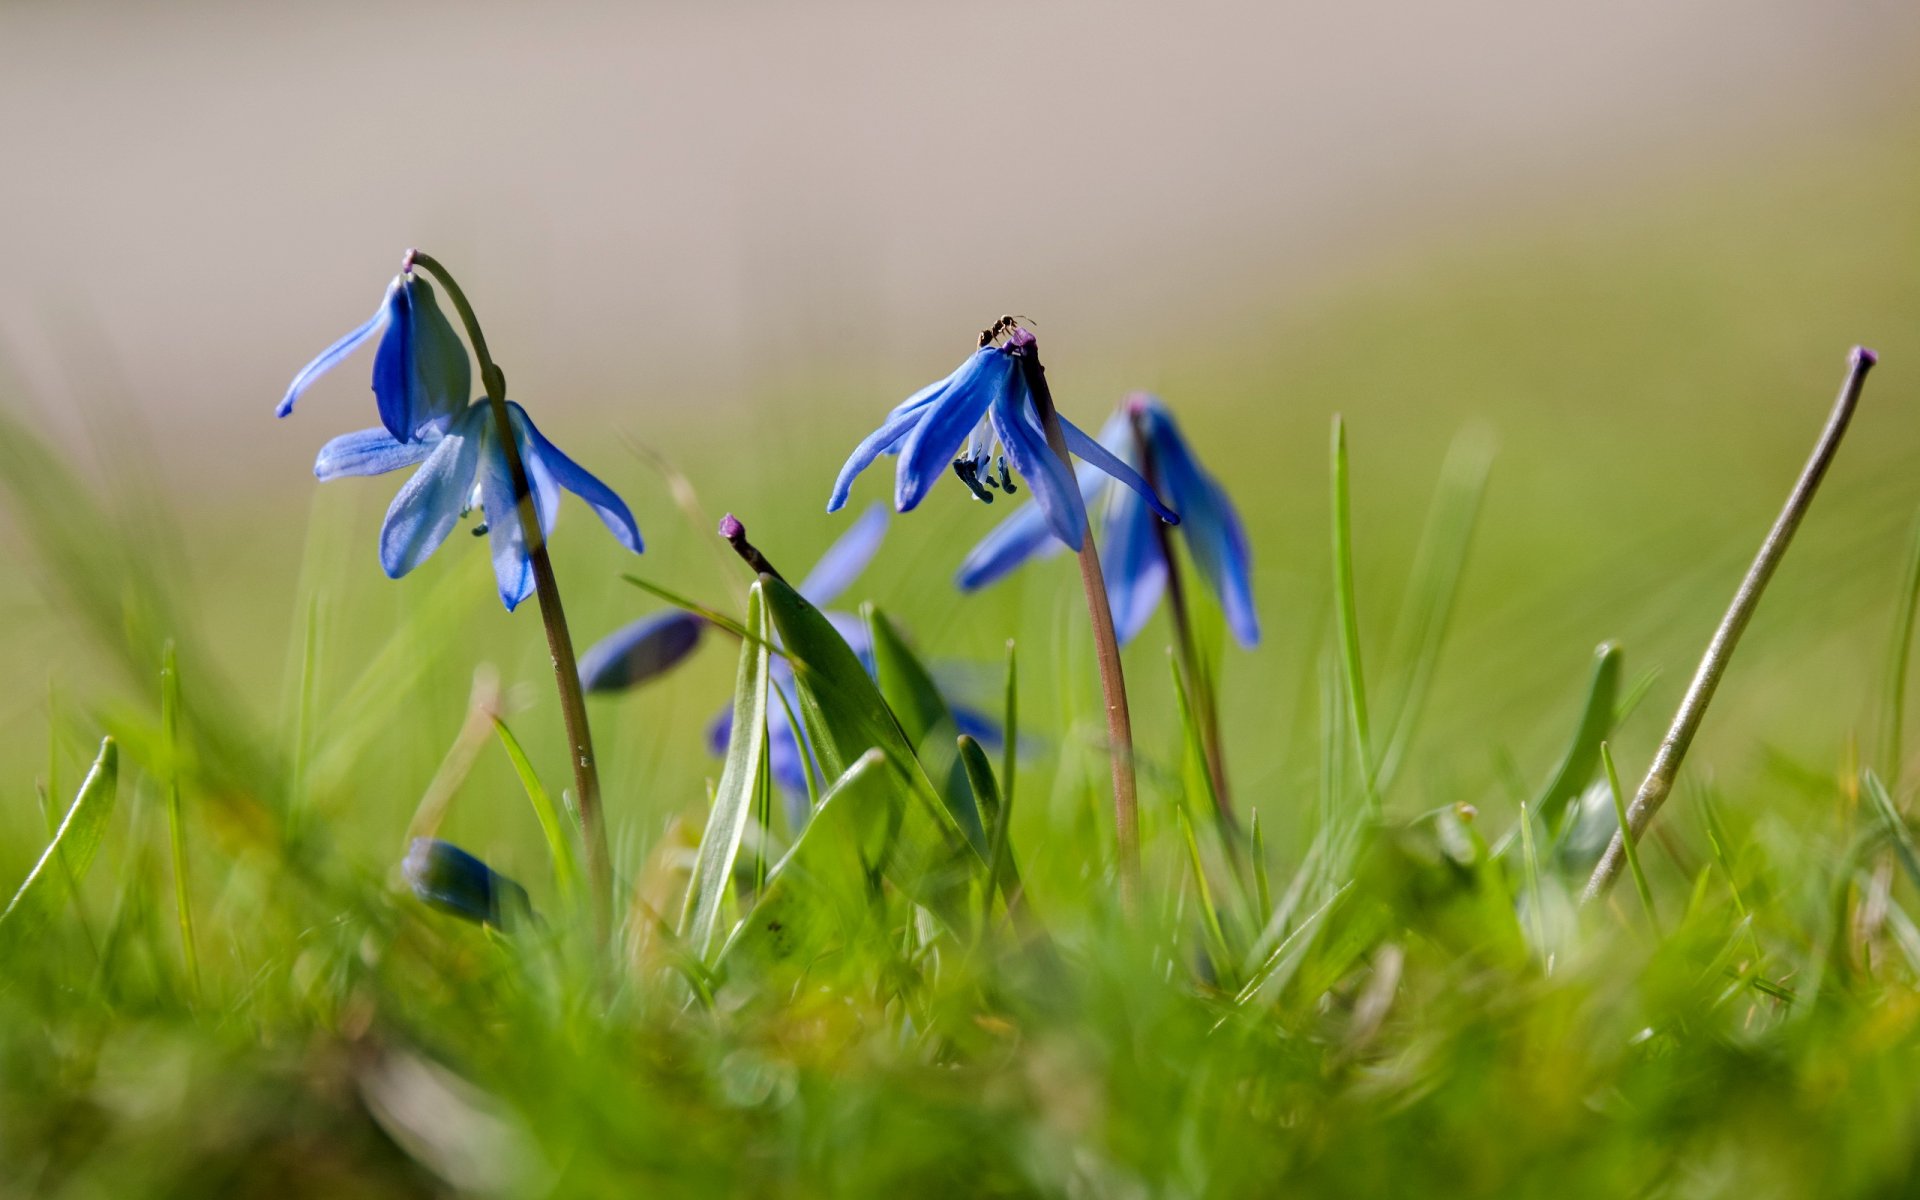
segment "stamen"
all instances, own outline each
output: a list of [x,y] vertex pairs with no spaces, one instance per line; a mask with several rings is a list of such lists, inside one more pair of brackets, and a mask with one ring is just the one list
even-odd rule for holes
[[977,465],[972,459],[963,457],[954,460],[952,465],[955,473],[977,499],[990,504],[994,498],[981,484],[977,475]]
[[999,455],[997,461],[999,476],[999,483],[1002,489],[1009,495],[1015,494],[1018,490],[1012,479],[1005,455]]
[[489,525],[484,521],[478,523],[471,529],[472,536],[479,537],[489,534]]

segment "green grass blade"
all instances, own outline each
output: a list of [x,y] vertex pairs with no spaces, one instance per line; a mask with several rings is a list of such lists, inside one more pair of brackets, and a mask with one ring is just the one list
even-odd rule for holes
[[1920,521],[1916,521],[1909,540],[1909,549],[1892,633],[1883,705],[1882,766],[1886,779],[1898,786],[1903,768],[1903,750],[1905,695],[1914,634],[1916,607],[1920,607]]
[[879,689],[902,731],[932,780],[942,784],[941,793],[957,825],[966,833],[984,860],[989,859],[989,837],[963,765],[955,757],[956,723],[932,676],[885,615],[872,605],[864,605],[861,612],[870,632]]
[[1522,801],[1519,814],[1519,828],[1529,909],[1532,920],[1535,948],[1551,974],[1552,956],[1548,948],[1541,874],[1533,828],[1533,814],[1528,805]]
[[1608,744],[1602,741],[1599,746],[1599,755],[1602,763],[1631,873],[1651,927],[1659,935],[1660,924],[1651,890],[1640,863],[1636,839],[1632,837],[1627,816],[1627,803]]
[[164,790],[170,841],[175,905],[190,993],[197,999],[200,991],[200,976],[190,898],[187,851],[181,799],[179,729],[180,686],[175,645],[170,641],[164,646],[161,679],[162,786]]
[[1259,920],[1264,921],[1272,914],[1273,906],[1263,829],[1259,814],[1258,806],[1250,810],[1250,851],[1252,856]]
[[0,917],[0,955],[14,951],[51,919],[63,891],[78,896],[61,872],[69,873],[75,887],[83,879],[99,848],[115,803],[118,779],[118,749],[112,738],[103,739],[98,756],[82,782],[74,802],[51,841]]
[[1549,822],[1586,788],[1600,764],[1601,744],[1612,732],[1622,656],[1617,646],[1609,641],[1596,648],[1593,669],[1585,701],[1572,738],[1555,771],[1534,802],[1534,810]]
[[1370,813],[1377,815],[1380,801],[1374,785],[1374,760],[1372,755],[1367,694],[1365,686],[1354,583],[1347,440],[1343,416],[1335,414],[1332,424],[1331,453],[1331,487],[1332,557],[1335,593],[1335,609],[1342,673],[1353,737]]
[[1207,954],[1213,966],[1215,980],[1222,991],[1236,992],[1233,958],[1206,875],[1205,866],[1186,803],[1176,804],[1176,814],[1186,847],[1208,945]]
[[626,574],[621,577],[626,582],[642,589],[673,606],[702,617],[737,638],[746,639],[750,637],[749,628],[720,611],[692,600],[663,586],[637,576]]
[[498,715],[493,715],[491,724],[530,802],[547,844],[557,889],[563,905],[571,911],[579,896],[580,868],[570,826],[549,792],[544,788],[530,760],[510,728]]
[[1920,852],[1905,821],[1898,812],[1881,779],[1869,768],[1862,776],[1863,788],[1904,871],[1916,886],[1920,888]]
[[1390,731],[1377,774],[1376,787],[1385,792],[1403,764],[1425,709],[1476,529],[1493,460],[1492,440],[1477,428],[1458,435],[1447,453],[1410,574],[1390,657],[1408,680]]
[[766,743],[770,660],[766,584],[764,580],[749,591],[746,627],[736,678],[731,730],[722,772],[690,880],[682,923],[692,952],[704,959],[712,944],[735,863],[758,790]]

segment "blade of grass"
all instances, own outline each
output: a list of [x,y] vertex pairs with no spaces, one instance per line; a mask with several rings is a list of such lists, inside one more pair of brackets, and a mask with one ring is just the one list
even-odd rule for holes
[[161,724],[163,743],[163,787],[170,839],[175,904],[190,993],[197,1002],[200,992],[200,977],[191,907],[186,840],[183,818],[179,773],[180,752],[179,735],[180,684],[174,644],[169,640],[164,646],[161,674]]
[[1423,715],[1476,529],[1494,456],[1491,438],[1482,430],[1470,429],[1457,436],[1449,448],[1416,552],[1389,658],[1406,674],[1407,681],[1376,775],[1376,788],[1384,793],[1399,771]]
[[705,960],[713,944],[721,909],[757,791],[766,742],[770,655],[764,580],[750,588],[746,626],[736,678],[732,725],[722,772],[690,880],[681,924],[692,952]]
[[491,726],[506,754],[530,802],[547,844],[557,889],[563,905],[570,911],[578,900],[580,883],[578,858],[567,822],[550,793],[544,788],[530,760],[509,727],[499,715],[491,713]]
[[1920,607],[1920,520],[1916,520],[1909,541],[1909,549],[1892,632],[1883,706],[1882,765],[1886,780],[1898,788],[1903,770],[1903,746],[1906,685],[1913,641],[1916,607]]
[[[1644,908],[1650,926],[1658,937],[1660,931],[1660,924],[1651,890],[1641,866],[1635,843],[1630,840],[1626,842],[1628,865]],[[1599,744],[1599,755],[1605,774],[1619,826],[1623,833],[1627,830],[1626,802],[1609,746],[1605,741]]]
[[1374,785],[1375,775],[1354,588],[1347,444],[1343,416],[1335,414],[1332,424],[1331,453],[1331,482],[1332,556],[1336,603],[1335,608],[1343,677],[1352,731],[1370,816],[1378,816],[1380,801]]
[[[106,737],[61,826],[4,911],[0,911],[0,955],[13,953],[51,919],[62,893],[78,896],[77,883],[85,877],[102,840],[116,799],[118,779],[118,751],[114,740]],[[70,874],[72,888],[60,869]]]

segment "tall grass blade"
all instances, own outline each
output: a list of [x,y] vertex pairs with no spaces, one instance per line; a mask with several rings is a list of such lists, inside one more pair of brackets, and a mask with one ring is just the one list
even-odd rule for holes
[[57,832],[0,917],[0,956],[14,952],[50,920],[63,893],[77,894],[61,871],[68,873],[74,886],[85,877],[103,838],[116,800],[118,779],[118,747],[111,738],[103,739],[99,754],[83,781],[73,803]]
[[1343,417],[1336,413],[1332,423],[1331,454],[1331,484],[1332,558],[1335,593],[1335,610],[1342,674],[1356,752],[1370,815],[1378,815],[1380,801],[1375,785],[1375,768],[1372,754],[1369,712],[1362,660],[1354,582],[1347,442]]
[[769,624],[764,580],[750,589],[745,627],[750,636],[743,641],[736,679],[731,731],[723,768],[690,880],[682,923],[691,952],[704,959],[711,947],[734,866],[758,789],[766,745],[770,655]]
[[542,784],[530,760],[510,728],[500,716],[494,715],[490,723],[530,802],[547,844],[557,890],[563,905],[571,910],[580,895],[580,866],[570,827],[552,796]]
[[170,641],[164,646],[161,676],[161,721],[163,777],[161,783],[164,793],[170,840],[175,904],[190,992],[197,1000],[200,991],[200,978],[191,905],[186,841],[181,800],[179,726],[180,684],[174,644]]
[[[1651,889],[1642,868],[1635,842],[1628,839],[1626,846],[1629,867],[1651,928],[1659,935],[1660,924]],[[1627,828],[1626,801],[1608,744],[1603,741],[1598,748],[1620,830],[1624,833]]]

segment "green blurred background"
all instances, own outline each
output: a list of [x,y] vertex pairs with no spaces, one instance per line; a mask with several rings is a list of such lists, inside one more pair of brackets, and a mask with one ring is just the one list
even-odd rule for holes
[[[1285,6],[809,6],[380,9],[346,4],[298,14],[206,4],[189,15],[86,5],[0,7],[0,339],[6,395],[142,519],[169,511],[195,638],[248,713],[289,737],[305,617],[318,594],[317,744],[352,724],[352,684],[390,637],[423,664],[402,711],[310,798],[315,813],[364,831],[370,858],[394,838],[460,725],[475,664],[494,663],[530,704],[513,722],[555,788],[564,758],[535,615],[499,612],[480,543],[461,538],[400,584],[379,575],[373,536],[398,479],[314,484],[310,459],[327,436],[371,423],[362,356],[278,423],[270,412],[294,369],[370,311],[407,245],[427,247],[460,274],[518,397],[556,441],[627,496],[650,547],[625,561],[577,505],[565,510],[555,552],[581,644],[656,606],[623,571],[729,606],[745,582],[709,529],[734,510],[773,559],[801,571],[846,523],[821,511],[833,471],[888,406],[959,361],[979,326],[1008,310],[1032,317],[1064,410],[1091,428],[1129,388],[1160,392],[1242,506],[1254,544],[1265,644],[1226,655],[1227,742],[1239,793],[1290,838],[1310,808],[1319,734],[1316,672],[1329,630],[1325,445],[1331,412],[1350,421],[1361,624],[1385,698],[1404,682],[1380,665],[1428,498],[1450,441],[1463,430],[1499,448],[1432,714],[1394,804],[1503,803],[1498,754],[1539,778],[1571,722],[1593,644],[1612,637],[1658,682],[1619,741],[1624,772],[1641,769],[1702,645],[1810,445],[1856,341],[1883,353],[1855,431],[1741,653],[1693,762],[1736,789],[1776,771],[1832,772],[1849,732],[1867,727],[1907,535],[1920,503],[1911,362],[1920,361],[1920,14],[1907,4],[1743,4]],[[1089,745],[1095,701],[1072,566],[1056,559],[973,598],[946,585],[965,549],[1007,510],[970,504],[956,485],[899,521],[852,599],[872,598],[991,695],[1004,639],[1018,638],[1035,722]],[[150,701],[75,627],[16,510],[1,525],[0,873],[18,874],[37,851],[50,681],[72,727],[55,752],[67,780],[81,767],[93,713]],[[704,803],[704,729],[727,693],[732,655],[716,643],[676,679],[594,708],[618,844],[629,867],[670,817]],[[505,763],[485,753],[448,829],[508,872],[538,878],[542,852]],[[1162,623],[1128,652],[1148,752],[1172,747]],[[686,516],[642,447],[691,479],[705,519]]]

